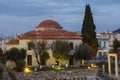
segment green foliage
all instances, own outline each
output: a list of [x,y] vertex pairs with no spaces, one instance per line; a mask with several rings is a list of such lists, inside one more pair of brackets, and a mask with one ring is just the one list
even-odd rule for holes
[[14,69],[19,72],[23,71],[25,67],[25,61],[23,60],[18,60],[16,64],[16,67]]
[[96,32],[95,31],[96,27],[93,21],[93,19],[90,7],[89,5],[86,5],[85,14],[82,27],[82,34],[83,40],[82,38],[83,44],[87,44],[88,45],[92,48],[93,52],[92,56],[90,57],[92,58],[97,54],[98,48],[98,42],[96,36]]
[[118,51],[119,46],[120,48],[120,40],[119,42],[116,38],[113,42],[113,52],[117,53]]
[[26,50],[22,48],[23,49],[18,50],[20,51],[19,55],[19,59],[25,59],[26,57]]
[[0,66],[0,80],[4,79],[3,78],[3,73],[2,72],[4,71],[4,67]]
[[55,57],[56,61],[60,61],[58,62],[69,59],[70,55],[69,54],[70,50],[70,46],[68,41],[60,40],[55,40],[57,41],[53,42],[51,48],[53,52],[53,56]]
[[20,50],[16,48],[11,48],[11,49],[5,52],[6,61],[7,60],[9,60],[17,62],[17,60],[24,59],[26,58],[26,50],[24,49],[20,49]]
[[23,69],[25,65],[25,61],[24,60],[26,57],[26,50],[24,49],[20,49],[20,50],[16,48],[11,48],[11,49],[5,52],[5,54],[6,60],[15,61],[16,65],[15,70],[19,71],[23,71],[21,70]]
[[119,42],[116,38],[113,42],[113,48],[112,52],[117,53],[118,59],[119,62],[120,60],[120,40]]
[[48,52],[47,51],[48,47],[47,46],[47,42],[43,41],[45,40],[39,41],[41,40],[37,41],[35,40],[30,42],[28,42],[32,45],[30,46],[32,50],[33,50],[36,58],[36,60],[39,66],[40,66],[41,62],[41,57],[45,60],[49,59],[50,57]]
[[5,59],[5,57],[1,48],[0,49],[0,62],[3,63],[4,63]]
[[46,51],[44,51],[42,55],[42,57],[45,61],[50,58],[49,53]]
[[75,50],[74,56],[76,60],[83,60],[81,59],[86,60],[92,59],[91,58],[91,54],[93,53],[91,47],[87,45],[79,44],[80,45],[76,45]]
[[1,75],[4,69],[1,65],[0,67],[0,73]]
[[11,48],[11,49],[5,52],[6,61],[7,60],[15,61],[16,62],[19,57],[18,54],[19,56],[19,49],[15,48]]

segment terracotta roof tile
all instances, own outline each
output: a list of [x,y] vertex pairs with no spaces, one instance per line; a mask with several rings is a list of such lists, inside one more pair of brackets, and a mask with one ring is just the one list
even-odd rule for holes
[[43,27],[47,28],[46,27],[58,28],[62,28],[60,25],[60,24],[53,20],[47,20],[43,21],[35,28],[39,28]]
[[59,23],[55,22],[57,21],[51,20],[46,20],[42,22],[36,27],[38,28],[40,29],[38,29],[27,32],[22,35],[21,39],[26,38],[38,38],[36,37],[43,38],[69,38],[74,39],[72,38],[76,39],[74,38],[80,38],[82,37],[76,34],[76,33],[65,30],[63,30]]
[[34,30],[27,32],[22,35],[22,37],[31,38],[32,37],[36,37],[36,31]]
[[76,33],[64,30],[58,30],[50,29],[46,29],[48,30],[43,30],[35,31],[35,30],[24,33],[22,37],[20,38],[39,38],[37,37],[42,38],[80,38],[82,37],[76,34]]
[[8,45],[13,44],[18,45],[19,44],[19,40],[17,39],[10,39],[7,44],[10,44]]

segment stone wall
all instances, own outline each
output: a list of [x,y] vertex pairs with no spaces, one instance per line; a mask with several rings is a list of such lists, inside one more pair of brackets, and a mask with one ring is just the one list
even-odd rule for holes
[[94,69],[82,69],[68,70],[53,71],[41,71],[37,72],[25,73],[21,72],[23,73],[17,73],[17,76],[18,80],[96,80],[98,69],[96,68]]

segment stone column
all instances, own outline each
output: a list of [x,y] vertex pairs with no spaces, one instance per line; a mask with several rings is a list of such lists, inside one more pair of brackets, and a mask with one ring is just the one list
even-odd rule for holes
[[111,68],[110,57],[115,57],[115,74],[117,78],[118,76],[118,65],[117,54],[115,53],[110,53],[112,54],[108,54],[108,68],[109,76],[111,76]]
[[108,68],[109,76],[111,76],[111,65],[110,60],[110,56],[108,54]]
[[117,63],[118,65],[117,55],[116,53],[115,58],[115,74],[117,78],[118,76],[118,66]]
[[103,63],[102,68],[102,72],[104,76],[105,74],[105,65]]

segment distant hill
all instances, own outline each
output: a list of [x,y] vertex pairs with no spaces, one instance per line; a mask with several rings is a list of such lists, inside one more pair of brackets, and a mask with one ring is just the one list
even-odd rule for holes
[[120,28],[118,29],[113,31],[113,33],[120,33]]

